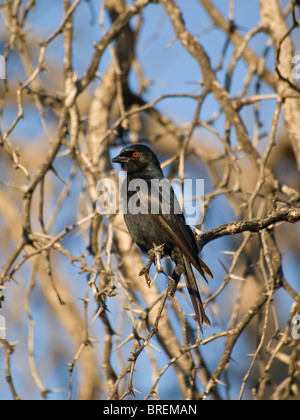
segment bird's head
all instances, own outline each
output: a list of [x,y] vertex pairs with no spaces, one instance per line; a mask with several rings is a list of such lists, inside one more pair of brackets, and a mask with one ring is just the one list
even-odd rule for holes
[[121,164],[123,169],[129,173],[144,173],[149,167],[149,169],[159,170],[161,174],[161,170],[159,162],[154,152],[148,147],[144,145],[132,145],[122,150],[119,155],[112,160],[112,162]]

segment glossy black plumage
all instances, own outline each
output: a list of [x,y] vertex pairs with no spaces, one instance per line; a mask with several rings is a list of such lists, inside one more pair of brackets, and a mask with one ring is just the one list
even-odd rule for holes
[[[137,203],[141,212],[136,214],[129,208],[124,217],[128,230],[134,240],[143,252],[147,253],[156,246],[164,245],[164,253],[172,258],[176,265],[180,264],[185,277],[186,283],[199,325],[202,331],[202,323],[210,324],[204,310],[191,264],[196,268],[206,281],[206,276],[213,278],[211,271],[199,257],[199,250],[197,242],[190,227],[186,225],[184,217],[180,210],[179,204],[173,190],[165,179],[158,160],[156,156],[151,149],[143,145],[134,145],[122,150],[120,154],[111,161],[122,164],[123,170],[127,171],[127,187],[133,182],[141,183],[142,187],[146,184],[147,188],[133,188],[133,191],[128,191],[127,203],[130,203],[131,198],[138,198]],[[162,199],[162,190],[158,188],[156,182],[161,183],[169,192],[168,200]]]

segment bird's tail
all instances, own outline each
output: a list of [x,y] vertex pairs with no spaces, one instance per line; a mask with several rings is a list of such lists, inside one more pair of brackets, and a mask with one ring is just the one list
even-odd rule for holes
[[202,324],[204,323],[205,325],[210,326],[210,321],[205,313],[200,294],[198,288],[193,270],[190,263],[187,258],[183,256],[185,268],[186,269],[184,275],[186,283],[190,296],[192,303],[196,316],[201,332],[203,332]]

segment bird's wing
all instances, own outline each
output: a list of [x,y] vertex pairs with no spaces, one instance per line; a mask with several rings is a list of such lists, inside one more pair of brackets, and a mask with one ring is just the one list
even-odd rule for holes
[[[148,211],[153,219],[168,236],[177,248],[185,255],[188,260],[199,272],[206,281],[206,274],[209,278],[213,278],[211,271],[198,255],[199,251],[198,245],[191,229],[185,222],[185,219],[182,213],[176,196],[172,188],[167,180],[163,179],[160,184],[160,188],[155,182],[147,182],[149,186],[148,203],[145,202],[146,198],[144,194],[141,194],[141,200],[144,201],[143,205],[148,207]],[[169,188],[170,197],[168,197],[168,190]],[[164,193],[162,195],[162,187]]]
[[173,218],[167,219],[162,215],[151,215],[156,222],[161,228],[170,238],[176,247],[186,256],[188,260],[199,272],[206,281],[205,275],[212,279],[213,275],[208,267],[195,252],[190,242],[190,235],[187,235],[185,227],[187,227],[185,224],[183,228],[183,222],[177,219],[176,217],[174,221]]

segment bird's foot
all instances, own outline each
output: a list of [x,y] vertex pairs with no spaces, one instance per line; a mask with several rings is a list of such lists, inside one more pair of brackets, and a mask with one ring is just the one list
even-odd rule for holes
[[150,251],[153,255],[156,267],[157,273],[161,273],[165,271],[164,270],[161,264],[161,259],[163,258],[164,254],[164,248],[165,244],[159,245],[161,246],[156,246],[154,243],[154,248],[151,250]]
[[153,263],[155,263],[157,272],[158,273],[164,272],[164,270],[162,266],[161,265],[161,258],[163,257],[164,253],[164,244],[157,247],[154,243],[154,248],[149,251],[148,254],[149,259],[147,265],[143,268],[139,274],[139,276],[141,276],[145,275],[146,282],[149,288],[151,286],[152,282],[150,274],[150,270]]

